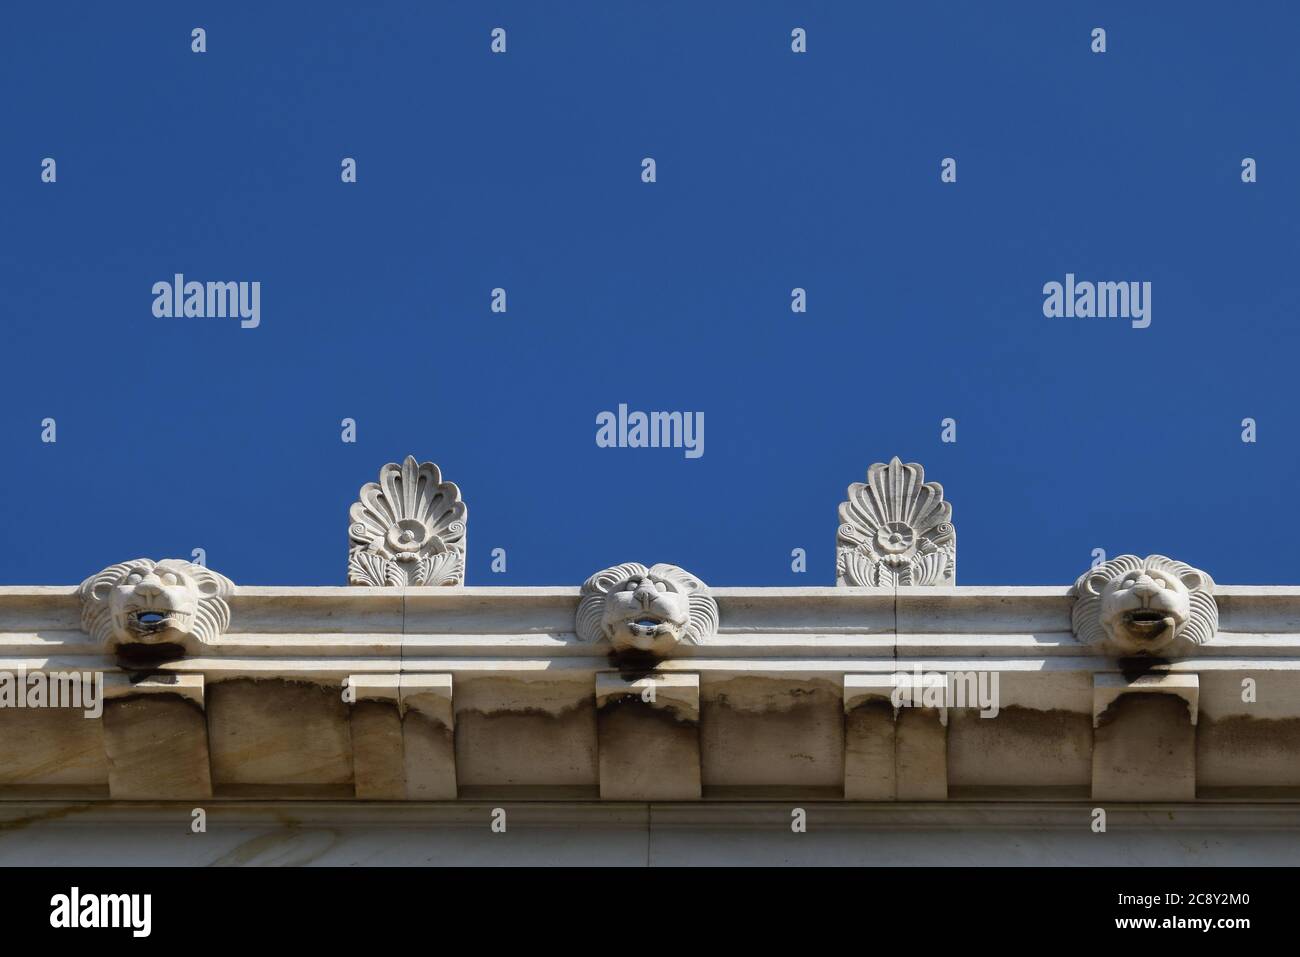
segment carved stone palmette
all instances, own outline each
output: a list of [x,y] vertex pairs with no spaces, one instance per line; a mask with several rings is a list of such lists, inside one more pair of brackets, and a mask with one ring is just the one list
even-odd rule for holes
[[902,462],[895,456],[889,463],[874,463],[868,470],[867,482],[850,484],[846,501],[839,506],[840,524],[837,537],[837,584],[854,586],[955,585],[956,536],[951,520],[951,503],[944,501],[942,485],[925,481],[922,465]]
[[456,484],[442,481],[439,467],[431,462],[419,463],[410,455],[401,464],[389,463],[381,468],[378,482],[366,483],[350,510],[348,581],[353,585],[396,586],[411,585],[464,585],[467,511]]

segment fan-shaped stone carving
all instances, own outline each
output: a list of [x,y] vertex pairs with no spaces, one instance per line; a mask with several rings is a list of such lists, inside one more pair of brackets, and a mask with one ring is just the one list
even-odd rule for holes
[[465,571],[466,507],[456,484],[442,481],[439,467],[432,462],[418,463],[412,455],[400,463],[388,463],[380,470],[378,482],[365,484],[350,511],[349,585],[462,585]]
[[848,490],[847,500],[839,506],[840,524],[837,537],[837,584],[856,586],[933,585],[955,585],[956,538],[951,519],[951,504],[943,500],[942,485],[925,481],[922,465],[902,462],[895,456],[889,463],[874,463],[868,470],[867,483],[853,483]]

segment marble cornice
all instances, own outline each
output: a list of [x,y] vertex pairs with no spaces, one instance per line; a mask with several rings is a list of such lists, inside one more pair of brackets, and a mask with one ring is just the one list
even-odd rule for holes
[[[384,465],[350,510],[347,587],[251,586],[184,559],[128,559],[93,573],[78,586],[0,586],[0,801],[71,796],[94,800],[339,800],[433,802],[481,799],[642,801],[765,800],[775,796],[871,803],[995,799],[1126,801],[1300,800],[1300,586],[1221,586],[1208,571],[1159,554],[1100,556],[1069,586],[957,586],[955,508],[917,463],[876,463],[840,504],[835,586],[711,587],[689,568],[642,556],[595,571],[581,584],[554,587],[466,586],[468,510],[460,489],[432,463],[409,458]],[[71,674],[103,685],[95,707],[52,706],[39,689],[65,687]]]

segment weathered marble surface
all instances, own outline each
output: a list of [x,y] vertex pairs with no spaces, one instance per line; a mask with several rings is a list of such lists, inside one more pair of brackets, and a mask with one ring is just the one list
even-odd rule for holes
[[[199,767],[206,746],[212,800],[599,800],[602,790],[600,675],[696,681],[699,791],[704,800],[1045,801],[1136,800],[1300,801],[1300,587],[1214,586],[1218,628],[1184,653],[1133,665],[1103,642],[1081,642],[1075,634],[1069,587],[898,587],[712,588],[717,625],[703,642],[680,641],[647,672],[625,671],[608,640],[580,640],[575,623],[582,596],[578,588],[282,588],[241,586],[228,593],[229,625],[194,653],[150,667],[148,682],[178,679],[197,694],[172,721],[119,720],[120,707],[93,721],[64,711],[0,708],[0,802],[39,799],[165,798],[205,792]],[[130,671],[82,628],[82,601],[75,587],[4,587],[0,589],[0,671],[103,670],[120,683]],[[1119,700],[1151,691],[1125,685],[1145,677],[1199,690],[1178,745],[1179,791],[1154,793],[1095,785],[1120,768],[1156,768],[1166,757],[1129,721],[1097,722],[1096,688],[1120,688]],[[853,682],[887,695],[899,673],[917,672],[997,674],[1000,710],[991,719],[960,706],[855,714]],[[667,749],[676,780],[692,780],[691,748]],[[355,702],[344,697],[349,680],[365,690]],[[607,790],[633,800],[654,800],[655,794]],[[644,770],[628,780],[656,781]]]
[[695,800],[701,798],[700,717],[699,676],[678,673],[641,677],[602,672],[596,676],[600,798],[608,800]]
[[[1110,811],[1107,833],[1092,833],[1090,802],[1043,805],[974,803],[871,805],[830,803],[696,804],[560,803],[542,806],[506,803],[394,805],[268,804],[209,805],[206,833],[191,832],[191,805],[0,805],[0,866],[45,865],[333,866],[538,865],[682,866],[695,864],[796,865],[1139,866],[1294,865],[1300,858],[1300,815],[1294,807],[1249,804],[1215,808],[1160,804]],[[806,812],[807,832],[793,833],[790,826],[795,805]],[[506,831],[494,832],[490,826],[498,809],[505,812]]]
[[[1083,573],[1072,587],[956,587],[956,534],[944,492],[916,463],[876,463],[839,508],[836,587],[712,588],[679,565],[623,563],[597,572],[580,588],[465,587],[466,505],[435,464],[410,458],[385,465],[350,508],[348,588],[243,587],[190,561],[131,559],[92,575],[79,587],[0,587],[0,864],[864,864],[1293,864],[1300,860],[1300,587],[1219,586],[1208,573],[1163,556],[1121,555]],[[27,681],[82,674],[104,676],[102,708],[52,708],[26,694]]]

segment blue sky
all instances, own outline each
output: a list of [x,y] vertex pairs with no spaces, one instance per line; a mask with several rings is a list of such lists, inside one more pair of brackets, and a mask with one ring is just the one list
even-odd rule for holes
[[[572,584],[617,561],[676,561],[715,585],[832,584],[837,503],[875,460],[919,460],[954,504],[959,584],[1068,583],[1091,563],[1091,549],[1164,553],[1207,569],[1220,583],[1296,582],[1298,442],[1300,63],[1293,54],[1300,12],[1294,4],[946,3],[436,3],[302,4],[237,3],[9,4],[0,16],[0,529],[0,583],[73,583],[115,560],[207,553],[209,565],[243,584],[343,584],[349,503],[383,463],[410,453],[437,461],[468,501],[469,584]],[[1081,279],[1152,282],[1152,324],[1044,317],[1042,285],[1070,272]],[[151,285],[180,271],[189,279],[260,281],[262,323],[153,317]],[[618,407],[705,413],[705,453],[596,447],[596,414]],[[808,30],[808,54],[790,52],[791,28]],[[342,157],[357,159],[358,183],[339,182]],[[508,53],[491,55],[489,32],[505,27]],[[940,183],[941,158],[957,159],[958,182]],[[507,314],[488,310],[492,288],[507,289]],[[489,572],[492,548],[507,549],[507,573]],[[1089,51],[1094,26],[1107,28],[1107,53]],[[208,53],[190,52],[194,26],[207,29]],[[790,312],[794,286],[807,289],[808,313]],[[1258,160],[1258,183],[1240,182],[1245,156]],[[42,158],[57,159],[57,183],[40,182]],[[1241,442],[1242,418],[1258,420],[1258,442]],[[808,550],[807,574],[790,571],[794,547]],[[943,418],[957,420],[957,443],[940,442]],[[645,156],[657,160],[657,183],[640,182]],[[357,442],[340,441],[342,418],[357,420]],[[40,441],[45,417],[57,420],[57,443]]]

